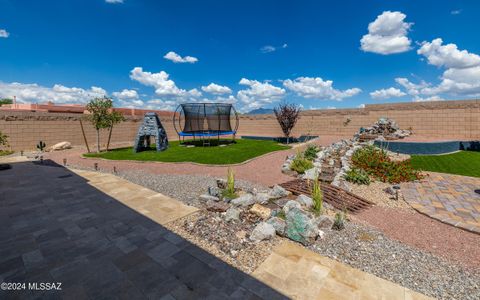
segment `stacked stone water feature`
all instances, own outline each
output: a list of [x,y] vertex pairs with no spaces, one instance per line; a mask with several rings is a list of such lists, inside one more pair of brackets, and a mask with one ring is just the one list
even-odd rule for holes
[[[373,144],[374,140],[389,140],[400,139],[410,135],[410,131],[400,129],[397,123],[393,120],[386,118],[381,118],[371,126],[366,128],[360,128],[359,132],[354,135],[352,139],[342,140],[320,150],[317,154],[317,156],[313,162],[314,167],[308,170],[303,174],[298,177],[313,180],[317,175],[321,181],[328,182],[335,186],[339,187],[345,190],[350,191],[349,183],[343,178],[347,171],[350,170],[351,158],[354,152],[358,149],[370,144]],[[290,175],[295,172],[291,171],[290,166],[296,155],[289,155],[282,167],[282,172]]]

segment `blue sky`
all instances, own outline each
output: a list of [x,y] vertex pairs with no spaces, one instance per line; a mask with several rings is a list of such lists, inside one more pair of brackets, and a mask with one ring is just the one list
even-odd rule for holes
[[191,101],[233,101],[242,112],[261,107],[272,107],[282,101],[295,102],[307,109],[357,107],[361,104],[474,98],[480,95],[480,37],[476,24],[480,10],[479,1],[186,1],[95,0],[71,1],[42,1],[0,0],[0,97],[16,97],[21,102],[85,103],[92,97],[106,93],[120,106],[173,109],[177,103]]

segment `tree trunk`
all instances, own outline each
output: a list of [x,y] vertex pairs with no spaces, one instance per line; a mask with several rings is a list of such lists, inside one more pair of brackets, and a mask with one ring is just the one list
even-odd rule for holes
[[96,129],[97,135],[97,153],[100,153],[100,133],[99,129]]
[[112,125],[109,130],[109,134],[106,147],[106,151],[108,152],[109,148],[109,143],[110,145],[111,138],[113,127],[113,125]]
[[90,153],[90,149],[88,143],[85,133],[82,121],[80,118],[79,122],[80,120],[80,124],[82,133],[84,140],[87,150],[88,153]]

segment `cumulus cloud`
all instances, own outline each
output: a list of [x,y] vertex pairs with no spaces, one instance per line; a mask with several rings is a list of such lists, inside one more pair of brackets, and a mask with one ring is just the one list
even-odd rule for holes
[[124,0],[105,0],[106,3],[113,4],[120,4],[124,2]]
[[370,93],[370,96],[374,99],[387,99],[397,97],[401,97],[406,95],[407,94],[401,91],[402,90],[392,87],[391,87],[387,89],[374,90],[376,91]]
[[122,100],[129,99],[135,99],[139,98],[139,96],[136,90],[132,90],[124,89],[120,92],[113,92],[112,95],[117,98]]
[[56,83],[53,87],[47,87],[36,84],[27,84],[15,82],[9,83],[0,82],[0,98],[13,98],[14,95],[19,103],[41,103],[51,101],[58,104],[73,103],[86,103],[95,97],[101,97],[107,94],[105,90],[99,87],[92,87],[89,89],[85,89],[74,87],[67,87]]
[[430,42],[423,41],[421,48],[417,50],[417,53],[426,57],[429,64],[434,65],[439,67],[452,68],[468,68],[480,65],[480,56],[472,53],[470,53],[466,50],[459,50],[456,44],[449,43],[451,44],[442,45],[443,41],[440,37]]
[[461,14],[462,10],[460,9],[456,10],[452,10],[451,13],[453,15],[457,15]]
[[176,53],[172,51],[171,51],[164,55],[164,58],[171,61],[175,63],[195,63],[199,60],[195,57],[189,56],[185,56],[183,57]]
[[366,52],[371,52],[385,55],[404,52],[410,50],[411,41],[407,36],[408,33],[413,23],[409,23],[405,22],[406,15],[397,11],[393,12],[389,11],[385,11],[381,15],[377,16],[376,20],[372,22],[368,25],[368,34],[364,35],[361,40],[361,49]]
[[283,98],[286,92],[284,88],[277,87],[267,82],[260,82],[256,80],[251,80],[244,78],[242,78],[239,83],[241,85],[247,86],[248,88],[238,91],[237,96],[238,100],[243,104],[242,111],[248,111],[254,109],[260,108],[268,104],[270,104]]
[[0,38],[8,38],[10,34],[9,33],[9,32],[4,29],[0,29]]
[[211,83],[207,86],[202,86],[201,89],[205,92],[217,95],[225,94],[229,94],[233,92],[232,91],[229,87],[225,86],[223,86],[213,83]]
[[169,74],[164,71],[161,71],[157,73],[147,72],[143,71],[143,67],[136,67],[130,71],[130,78],[144,85],[154,87],[155,89],[155,94],[159,96],[170,97],[184,98],[195,97],[199,97],[202,95],[201,92],[196,89],[187,90],[181,89],[177,86],[173,80],[169,79]]
[[284,87],[296,93],[296,94],[305,98],[323,99],[336,100],[340,101],[345,98],[354,96],[360,93],[361,89],[357,88],[353,88],[345,90],[338,90],[333,87],[333,81],[329,80],[324,81],[321,77],[299,77],[294,80],[284,80],[283,83]]

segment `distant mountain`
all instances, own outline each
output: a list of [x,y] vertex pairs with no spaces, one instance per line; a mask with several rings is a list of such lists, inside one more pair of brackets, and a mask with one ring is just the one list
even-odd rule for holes
[[274,114],[273,109],[265,108],[257,108],[259,109],[255,109],[247,113],[248,114],[252,115],[259,114]]

